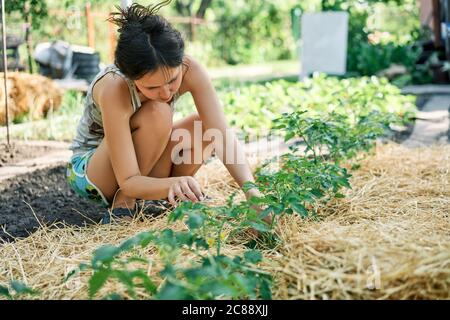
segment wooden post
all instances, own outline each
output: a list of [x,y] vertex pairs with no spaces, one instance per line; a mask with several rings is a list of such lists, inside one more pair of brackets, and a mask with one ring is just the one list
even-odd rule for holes
[[26,22],[25,37],[26,45],[27,49],[28,61],[28,65],[29,73],[33,73],[34,72],[33,70],[32,53],[32,48],[31,29],[31,22],[27,23]]
[[195,41],[197,33],[196,24],[196,18],[193,16],[191,16],[190,23],[190,29],[191,37],[191,41]]
[[5,117],[7,132],[7,144],[8,150],[10,147],[10,140],[9,125],[8,102],[7,79],[7,74],[8,72],[7,67],[7,63],[6,40],[6,36],[5,17],[6,19],[5,10],[5,4],[4,0],[1,0],[1,8],[2,38],[3,56],[4,78],[4,83],[5,105]]
[[91,5],[88,1],[85,6],[85,12],[87,28],[88,42],[88,46],[95,49],[95,27],[93,17],[91,11]]
[[439,48],[442,47],[441,31],[440,16],[440,1],[438,0],[433,0],[432,3],[433,22],[434,40],[435,48]]

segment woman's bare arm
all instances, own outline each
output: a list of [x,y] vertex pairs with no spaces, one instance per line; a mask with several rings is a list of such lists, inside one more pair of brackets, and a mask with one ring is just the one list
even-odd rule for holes
[[[215,143],[216,152],[232,176],[241,188],[246,181],[255,182],[243,148],[236,137],[234,133],[228,126],[226,118],[214,88],[205,68],[193,59],[189,57],[190,67],[185,77],[186,86],[192,95],[201,119],[206,130],[214,128],[221,132],[223,143]],[[256,190],[252,189],[245,196],[257,195],[260,193]],[[232,160],[230,155],[234,155]],[[234,161],[237,159],[241,161]]]

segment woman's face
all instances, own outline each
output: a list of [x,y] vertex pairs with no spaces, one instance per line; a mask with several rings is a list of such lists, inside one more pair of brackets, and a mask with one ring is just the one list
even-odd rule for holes
[[136,86],[142,94],[146,97],[151,100],[167,103],[171,100],[173,96],[178,90],[181,84],[182,78],[182,66],[173,68],[169,67],[162,67],[158,68],[155,72],[145,74],[144,76],[134,81]]

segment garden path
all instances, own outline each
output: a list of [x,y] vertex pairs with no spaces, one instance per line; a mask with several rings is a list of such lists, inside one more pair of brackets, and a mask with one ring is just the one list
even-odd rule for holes
[[450,142],[450,86],[431,86],[421,87],[417,86],[415,87],[406,88],[402,91],[406,93],[416,94],[420,103],[415,125],[410,137],[403,144],[409,147],[416,147],[427,146],[435,144],[445,144]]

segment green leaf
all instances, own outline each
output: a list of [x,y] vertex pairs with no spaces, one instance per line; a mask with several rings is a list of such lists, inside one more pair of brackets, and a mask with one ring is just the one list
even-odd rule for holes
[[154,238],[154,236],[152,232],[145,231],[147,232],[142,232],[125,241],[119,246],[119,250],[122,251],[127,251],[138,245],[145,246]]
[[97,292],[101,289],[109,277],[111,276],[112,270],[103,268],[104,269],[95,270],[93,276],[89,279],[89,283],[88,287],[89,295],[90,298],[93,298]]
[[249,272],[244,277],[242,274],[236,273],[233,274],[234,282],[241,288],[243,292],[242,291],[241,295],[244,294],[246,295],[239,297],[242,298],[247,298],[254,299],[256,298],[257,280],[254,273],[253,272]]
[[194,241],[193,235],[189,232],[178,232],[176,235],[177,242],[181,245],[185,245],[189,247],[191,247]]
[[8,288],[4,286],[1,286],[0,284],[0,296],[3,296],[9,299],[12,299],[12,297],[10,293]]
[[266,279],[261,279],[260,282],[260,294],[262,299],[265,300],[270,300],[272,299],[271,288],[270,289],[271,283],[272,282]]
[[318,189],[313,189],[310,191],[315,197],[320,198],[321,198],[325,195]]
[[262,222],[261,223],[253,222],[253,221],[249,223],[252,228],[258,231],[263,232],[267,232],[271,230],[270,226]]
[[345,195],[344,195],[340,193],[337,193],[333,196],[336,198],[345,198]]
[[187,280],[191,282],[195,282],[200,278],[204,276],[202,271],[204,270],[201,268],[195,267],[193,268],[183,270],[183,273]]
[[206,240],[202,238],[198,238],[194,240],[194,242],[196,245],[198,249],[202,249],[202,248],[207,250],[208,248],[209,250],[209,246]]
[[173,248],[174,248],[178,247],[177,240],[175,236],[174,231],[171,229],[164,229],[160,234],[159,236],[155,238],[155,243],[160,246],[167,246]]
[[259,205],[266,202],[266,199],[262,197],[252,196],[251,196],[247,202],[248,203],[254,205]]
[[274,209],[274,213],[278,215],[282,213],[285,209],[285,205],[281,203],[279,205],[275,205]]
[[131,276],[134,278],[138,278],[138,279],[142,280],[142,284],[148,293],[155,294],[157,290],[157,286],[156,285],[149,277],[145,271],[141,270],[135,270],[131,272]]
[[78,267],[80,271],[83,271],[89,269],[90,266],[88,264],[84,263],[80,263]]
[[105,245],[95,250],[94,255],[92,259],[92,265],[94,268],[98,268],[102,265],[106,265],[111,263],[115,256],[116,255],[120,252],[120,249],[112,245]]
[[340,178],[336,180],[340,183],[339,184],[348,188],[351,189],[351,186],[347,178]]
[[223,283],[220,279],[217,281],[212,281],[201,285],[199,289],[200,292],[203,292],[212,295],[214,299],[219,298],[229,298],[227,299],[237,298],[239,295],[239,291],[228,283]]
[[[255,249],[257,247],[258,243],[255,239],[253,239],[249,241],[245,244],[245,247],[252,249]],[[235,259],[242,259],[239,257],[235,257]],[[238,263],[239,263],[239,261],[235,262]]]
[[286,142],[293,138],[295,136],[295,132],[289,131],[291,132],[286,133],[285,137],[284,138],[284,142]]
[[258,250],[252,250],[244,252],[244,259],[251,263],[255,264],[261,261],[262,261],[262,253]]
[[37,292],[23,283],[19,281],[14,280],[9,284],[11,284],[11,288],[18,294],[36,294]]
[[189,293],[189,292],[186,288],[179,285],[174,284],[169,281],[167,281],[162,288],[161,288],[156,296],[157,299],[162,300],[186,300],[195,298]]
[[269,215],[270,213],[274,211],[274,207],[273,206],[269,206],[269,207],[263,210],[259,215],[260,218],[263,219]]
[[150,263],[149,262],[149,260],[138,256],[133,256],[129,258],[127,258],[125,259],[126,263],[134,262],[138,262],[146,264]]
[[127,292],[132,296],[130,297],[135,298],[135,285],[133,281],[133,272],[126,271],[120,270],[112,270],[112,275],[115,277],[122,283],[126,286],[127,290]]
[[184,271],[185,275],[191,277],[191,279],[206,278],[215,278],[219,276],[216,266],[211,265],[209,260],[208,257],[203,257],[203,261],[201,266],[194,266],[196,267]]
[[120,295],[116,293],[113,293],[109,294],[102,299],[104,300],[123,300],[123,297]]
[[160,276],[166,278],[175,278],[176,276],[176,270],[174,266],[170,264],[171,265],[167,264],[169,265],[165,265],[164,269],[159,272]]
[[308,212],[306,208],[301,204],[299,203],[293,202],[289,204],[291,205],[291,207],[298,213],[303,217],[307,217],[308,216]]
[[183,208],[180,206],[179,206],[174,210],[172,210],[168,217],[168,221],[171,222],[173,222],[182,219],[184,215],[184,208]]
[[205,218],[203,214],[201,213],[193,212],[189,212],[189,217],[186,223],[188,224],[189,229],[193,230],[199,228],[203,225]]

